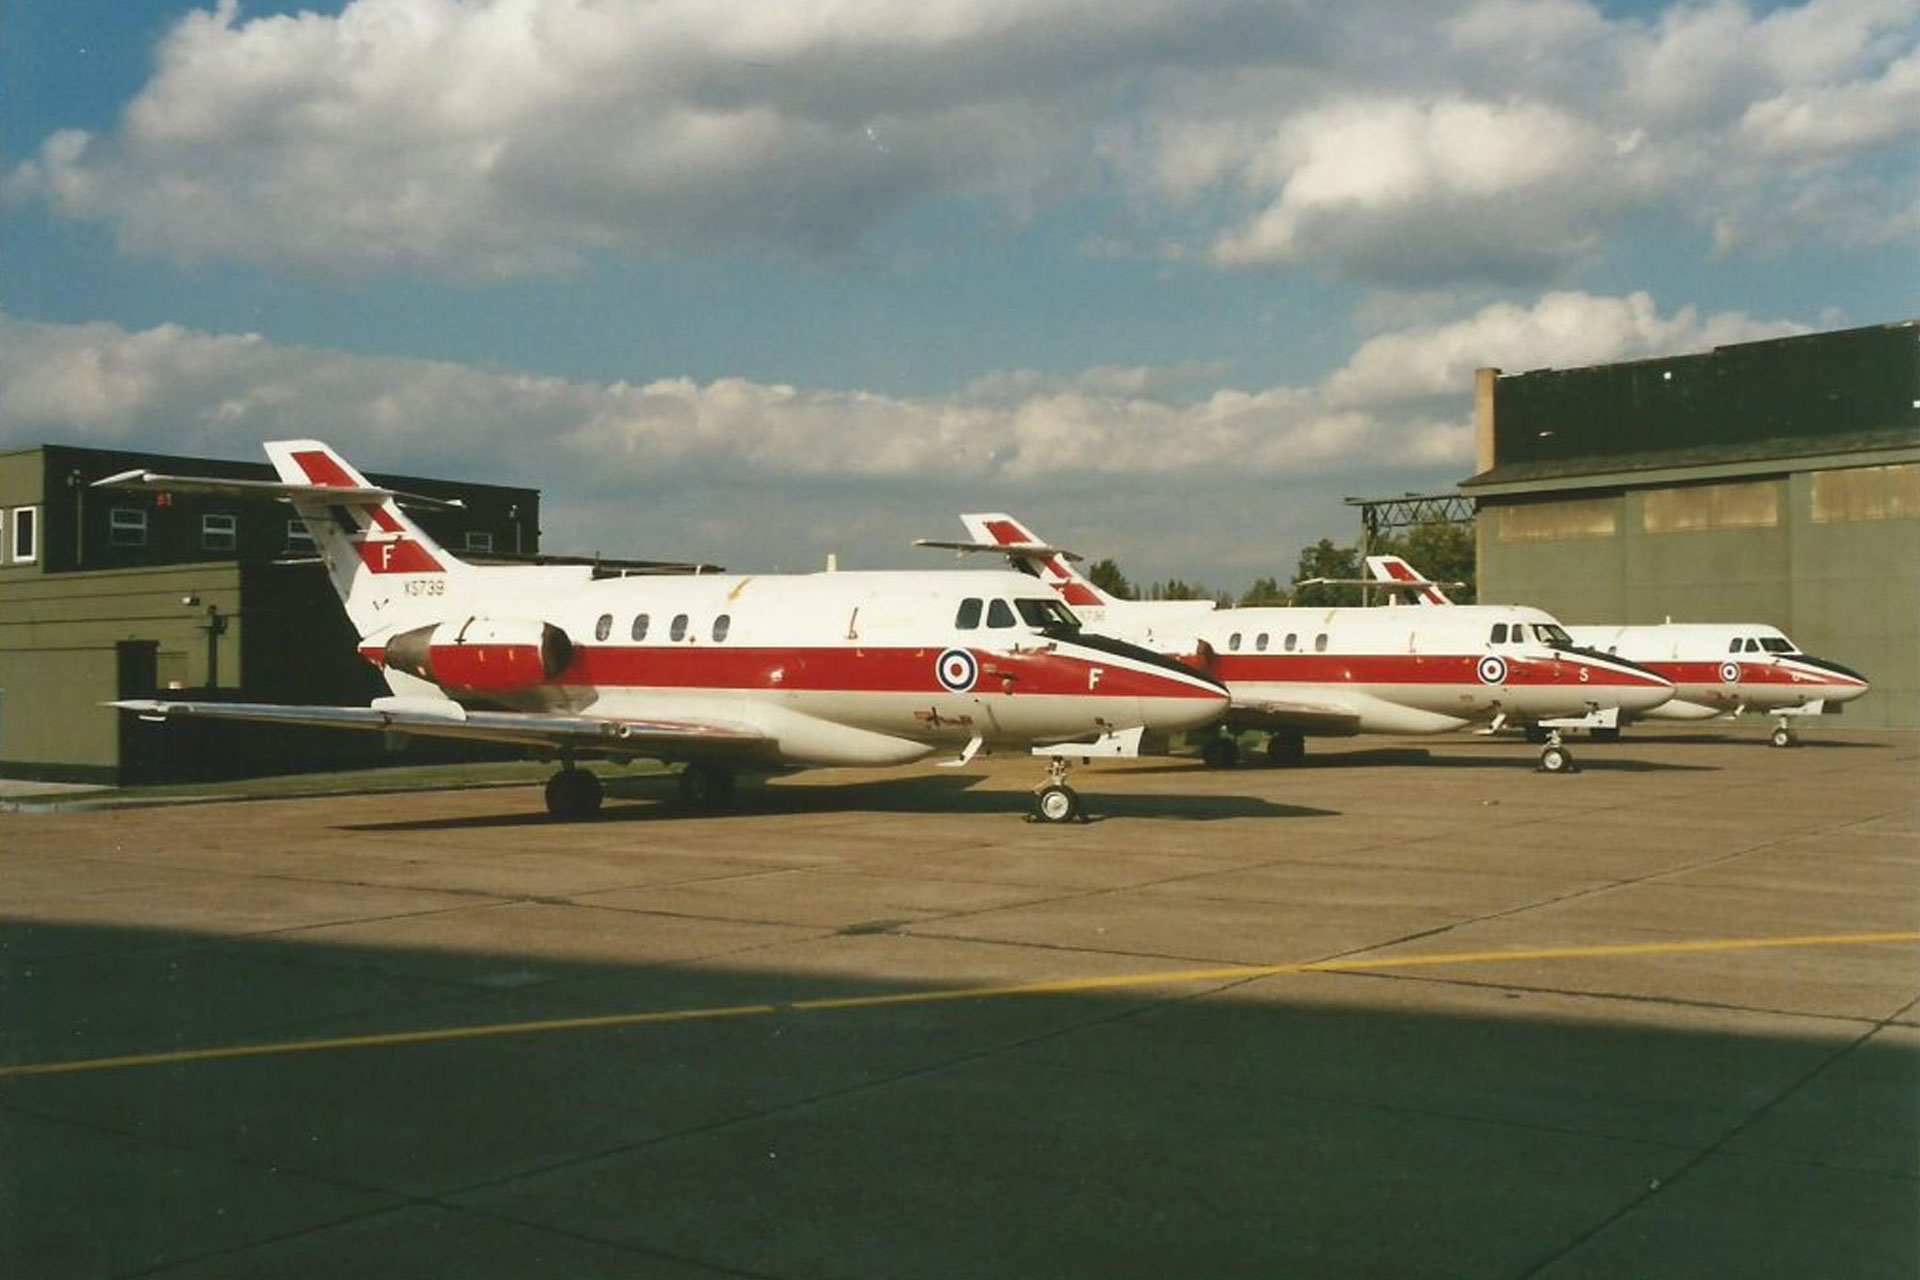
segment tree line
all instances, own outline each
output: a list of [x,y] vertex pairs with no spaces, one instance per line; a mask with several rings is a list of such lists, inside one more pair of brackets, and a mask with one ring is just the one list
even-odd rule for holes
[[[1309,607],[1355,606],[1382,601],[1379,591],[1369,593],[1359,586],[1314,584],[1294,586],[1311,578],[1353,580],[1367,577],[1359,547],[1338,545],[1326,537],[1299,551],[1295,571],[1284,583],[1274,576],[1261,576],[1239,596],[1178,578],[1134,584],[1111,557],[1090,565],[1086,575],[1097,586],[1112,595],[1129,600],[1212,600],[1223,607],[1299,605]],[[1476,599],[1475,540],[1473,526],[1446,522],[1427,522],[1380,538],[1369,554],[1401,556],[1426,578],[1449,584],[1445,591],[1454,602],[1471,603]]]

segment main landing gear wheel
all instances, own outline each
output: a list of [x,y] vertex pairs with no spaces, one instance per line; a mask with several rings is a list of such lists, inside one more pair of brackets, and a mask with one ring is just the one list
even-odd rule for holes
[[1546,746],[1542,749],[1539,759],[1539,771],[1553,774],[1568,773],[1576,771],[1571,752],[1562,745],[1560,733],[1557,729],[1550,732]]
[[1797,738],[1793,731],[1782,722],[1774,728],[1770,736],[1770,744],[1776,748],[1785,748],[1797,745]]
[[727,809],[733,801],[735,780],[732,771],[723,766],[709,763],[697,762],[687,765],[679,776],[678,787],[680,800],[686,808],[709,812]]
[[1303,735],[1291,732],[1277,732],[1268,737],[1265,748],[1267,758],[1270,764],[1281,766],[1298,764],[1304,759],[1305,745]]
[[1206,767],[1217,769],[1231,768],[1239,762],[1240,753],[1237,741],[1222,734],[1206,742],[1202,749],[1201,757]]
[[553,774],[545,786],[545,802],[550,815],[565,820],[577,820],[592,817],[599,811],[603,797],[603,790],[596,774],[570,765]]

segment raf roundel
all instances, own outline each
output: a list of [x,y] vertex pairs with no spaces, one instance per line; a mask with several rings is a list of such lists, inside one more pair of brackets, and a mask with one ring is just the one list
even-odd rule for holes
[[1740,679],[1741,669],[1738,663],[1731,661],[1721,663],[1719,674],[1722,681],[1729,684],[1738,683]]
[[978,673],[977,662],[971,653],[964,649],[950,648],[940,654],[936,663],[936,675],[941,685],[952,692],[959,693],[968,691],[974,686]]
[[1487,655],[1479,661],[1476,672],[1478,678],[1482,683],[1490,685],[1500,685],[1505,683],[1508,673],[1508,668],[1505,659],[1497,655]]

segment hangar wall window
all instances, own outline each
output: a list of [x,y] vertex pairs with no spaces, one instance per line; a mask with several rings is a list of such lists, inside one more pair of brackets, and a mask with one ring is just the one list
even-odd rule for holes
[[1643,496],[1643,527],[1646,533],[1657,534],[1729,529],[1776,527],[1779,522],[1778,507],[1779,481],[1762,481],[1688,486],[1647,491]]
[[1813,472],[1812,478],[1812,521],[1817,524],[1920,518],[1920,463],[1900,464]]
[[305,522],[301,520],[294,520],[287,523],[286,551],[291,554],[314,554],[317,550],[317,546]]
[[118,547],[145,547],[148,541],[148,520],[146,511],[138,509],[116,508],[110,511],[109,544]]
[[14,509],[8,516],[8,549],[10,561],[16,563],[32,562],[38,558],[37,541],[38,507],[28,506]]
[[237,548],[237,517],[231,514],[207,514],[202,516],[201,529],[201,545],[203,550],[209,551],[232,552]]
[[468,530],[464,536],[464,550],[470,553],[491,554],[494,549],[494,538],[491,531],[482,531]]
[[1579,499],[1498,507],[1497,536],[1502,543],[1565,540],[1614,536],[1618,531],[1619,498]]

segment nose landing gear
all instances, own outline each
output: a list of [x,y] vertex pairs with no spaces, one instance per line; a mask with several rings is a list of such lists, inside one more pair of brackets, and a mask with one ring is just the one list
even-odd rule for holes
[[1077,820],[1086,821],[1079,794],[1066,784],[1070,764],[1064,757],[1054,756],[1049,760],[1047,780],[1035,790],[1035,798],[1030,820],[1047,823],[1063,823]]
[[1560,729],[1547,730],[1546,744],[1542,749],[1539,759],[1539,771],[1552,774],[1577,772],[1571,752],[1563,745]]

